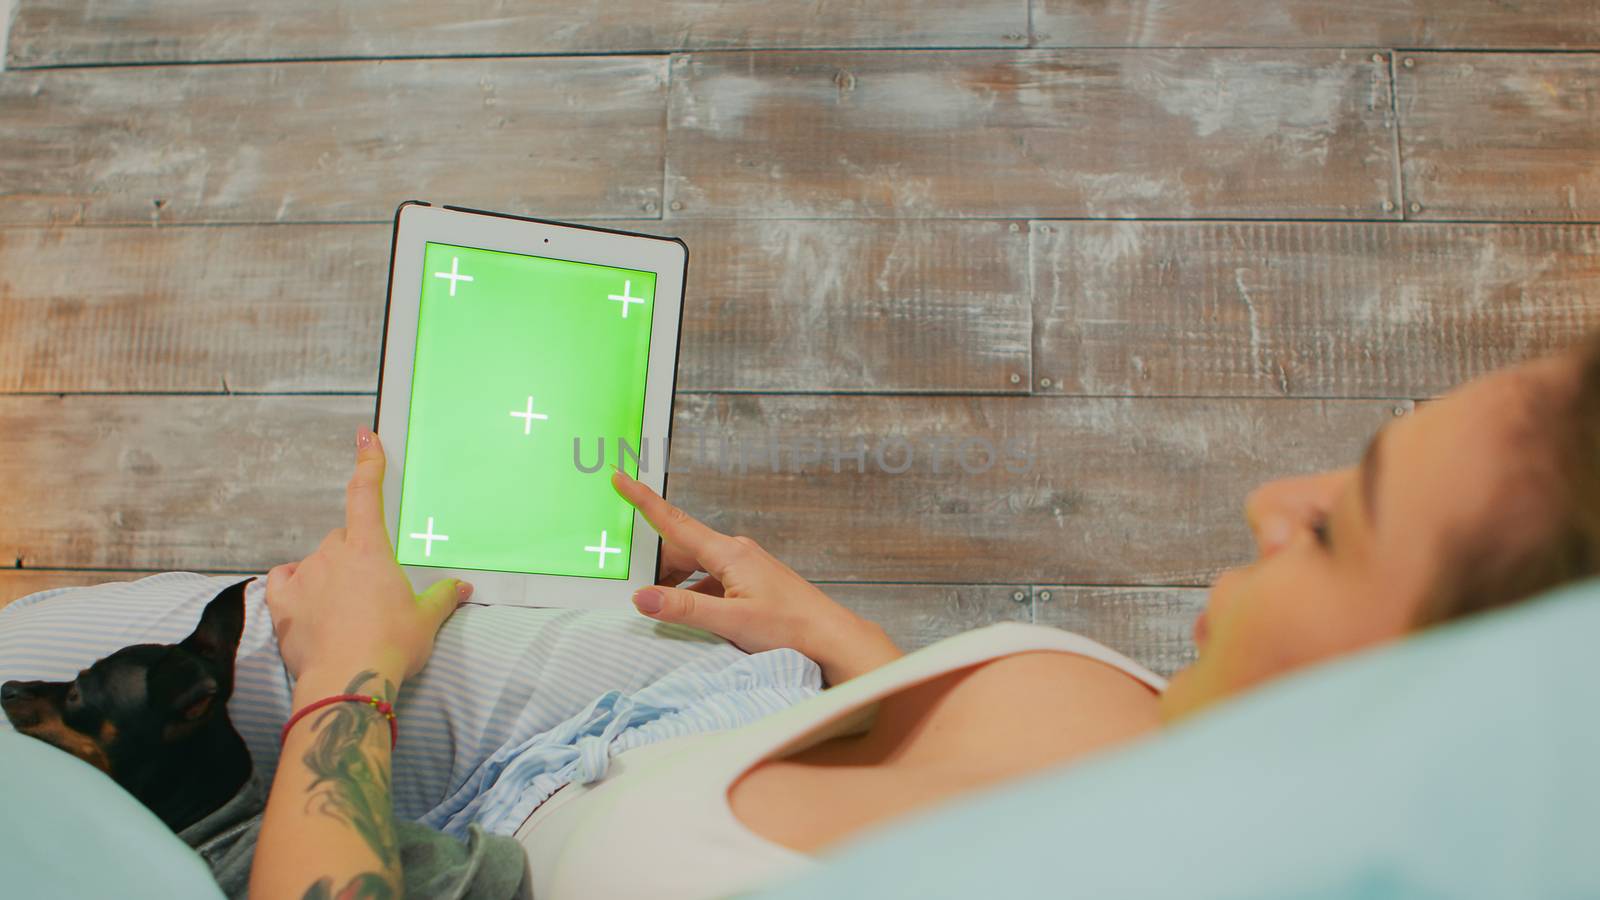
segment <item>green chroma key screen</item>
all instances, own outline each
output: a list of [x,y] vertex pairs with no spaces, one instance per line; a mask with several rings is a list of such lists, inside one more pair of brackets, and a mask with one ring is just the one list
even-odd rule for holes
[[[397,560],[404,565],[625,579],[630,563],[634,511],[610,487],[609,466],[590,474],[578,469],[573,441],[581,441],[583,466],[594,467],[598,441],[603,438],[608,462],[616,460],[618,439],[640,446],[655,279],[654,273],[427,242],[426,246],[397,535]],[[624,466],[637,476],[637,465],[627,459]]]

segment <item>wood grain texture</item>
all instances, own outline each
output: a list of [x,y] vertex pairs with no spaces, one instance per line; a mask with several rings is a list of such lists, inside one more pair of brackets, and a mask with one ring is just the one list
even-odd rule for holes
[[398,203],[411,197],[446,198],[459,205],[561,217],[637,217],[654,215],[660,201],[667,60],[661,57],[586,57],[501,60],[402,61],[8,72],[0,82],[0,131],[8,151],[0,159],[0,224],[330,221],[389,221]]
[[1388,216],[1382,204],[1396,199],[1389,65],[1362,52],[1324,51],[1088,51],[699,54],[674,58],[667,160],[668,216],[823,217],[982,217],[986,216],[1367,218]]
[[1600,324],[1600,226],[1325,223],[1130,223],[1055,222],[1033,224],[1035,391],[1093,395],[1334,396],[1435,396],[1485,372],[1566,346]]
[[1398,106],[1405,192],[1409,218],[1572,221],[1600,221],[1600,101],[1600,54],[1512,54],[1404,53],[1398,70]]
[[12,67],[192,61],[571,53],[791,47],[1021,46],[1027,42],[1028,0],[845,0],[816,5],[779,1],[726,3],[719,0],[578,0],[559,4],[529,0],[470,0],[448,3],[413,0],[345,0],[334,5],[320,0],[283,0],[267,5],[236,0],[102,0],[88,5],[78,0],[19,0],[9,48]]
[[[966,584],[918,584],[914,585],[821,583],[820,587],[832,598],[882,626],[901,649],[908,652],[965,631],[1002,621],[1027,622],[1031,619],[1030,591],[1024,586]],[[1021,602],[1013,598],[1020,594]]]
[[44,570],[0,568],[0,609],[14,601],[38,592],[60,588],[92,586],[112,582],[126,582],[145,576],[149,572],[131,572],[123,570],[72,570],[50,569]]
[[690,390],[964,391],[1027,392],[1030,368],[1031,313],[1026,226],[1022,223],[882,220],[869,222],[671,221],[657,226],[684,236],[691,249],[679,385]]
[[342,486],[351,474],[355,427],[372,420],[372,397],[0,396],[0,432],[5,435],[0,461],[0,483],[9,487],[0,528],[0,568],[19,560],[24,568],[70,567],[265,571],[274,564],[308,555],[328,531],[343,524]]
[[229,227],[65,227],[0,229],[0,384],[0,391],[375,391],[384,312],[391,228],[387,225],[233,226]]
[[1032,0],[1034,37],[1037,46],[1100,46],[1159,47],[1182,46],[1529,48],[1575,49],[1600,47],[1600,7],[1588,0],[1395,0],[1354,6],[1341,0],[1163,0]]
[[[1216,572],[1251,556],[1249,537],[1239,512],[1245,493],[1263,478],[1348,464],[1395,404],[1366,401],[1118,400],[985,396],[963,398],[736,394],[681,396],[676,413],[674,461],[668,496],[717,528],[753,536],[803,574],[816,580],[955,583],[1204,584]],[[0,484],[12,486],[0,524],[0,561],[32,567],[258,570],[307,554],[340,521],[354,428],[372,417],[372,397],[146,396],[0,396],[5,452],[0,454]],[[859,437],[866,445],[860,472],[849,456]],[[763,441],[780,450],[775,474]],[[931,448],[944,441],[937,472]]]
[[[123,391],[375,391],[390,243],[389,225],[265,225],[229,227],[0,228],[0,392]],[[678,384],[682,390],[1026,392],[1028,386],[1031,318],[1026,227],[1006,222],[782,222],[624,222],[626,228],[681,235],[691,252]]]
[[1191,588],[1141,588],[1058,586],[1035,587],[1035,622],[1085,635],[1131,657],[1164,677],[1193,662],[1197,655],[1192,636],[1194,621],[1205,606],[1207,590]]

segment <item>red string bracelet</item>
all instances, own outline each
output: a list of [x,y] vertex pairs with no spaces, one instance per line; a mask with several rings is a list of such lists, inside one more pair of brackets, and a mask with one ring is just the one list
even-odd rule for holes
[[339,702],[356,702],[369,705],[386,718],[388,723],[391,737],[391,750],[395,746],[397,739],[397,722],[395,713],[391,704],[374,696],[358,694],[339,694],[324,698],[309,704],[293,714],[280,731],[280,746],[285,742],[291,729],[302,718],[315,711]]

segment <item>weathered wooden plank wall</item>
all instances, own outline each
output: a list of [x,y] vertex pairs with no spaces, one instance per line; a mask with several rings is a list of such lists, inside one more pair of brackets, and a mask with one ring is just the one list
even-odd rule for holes
[[[207,227],[0,228],[0,276],[5,292],[0,321],[0,392],[118,391],[376,391],[391,228],[386,224]],[[666,228],[657,220],[611,224],[684,237],[693,250],[678,383],[681,390],[1028,392],[1031,322],[1027,223],[887,220],[839,223],[692,221]]]
[[1087,635],[1110,646],[1138,648],[1141,662],[1161,674],[1169,674],[1194,660],[1196,653],[1192,636],[1195,620],[1205,605],[1206,591],[1201,589],[1162,588],[1091,587],[1058,585],[1034,587],[1035,621]]
[[666,61],[659,57],[604,57],[173,67],[8,72],[0,82],[0,132],[8,137],[0,165],[0,224],[165,223],[384,220],[402,196],[451,196],[457,204],[485,208],[545,209],[550,216],[649,217],[660,203]]
[[1392,215],[1397,201],[1388,56],[1351,51],[1111,51],[840,52],[774,52],[683,55],[673,60],[666,186],[670,216],[822,217],[869,216],[1193,217],[1374,218]]
[[[0,564],[0,601],[55,584],[91,583],[169,568],[248,573],[305,554],[338,519],[350,431],[372,413],[390,213],[409,196],[683,235],[692,247],[677,428],[753,448],[776,430],[821,442],[801,470],[721,472],[711,447],[686,450],[695,470],[672,477],[673,498],[720,526],[753,535],[912,647],[990,620],[1031,619],[1085,631],[1167,672],[1190,658],[1189,628],[1210,577],[1251,557],[1238,506],[1257,479],[1344,463],[1383,420],[1488,369],[1565,344],[1600,322],[1600,53],[1600,32],[1600,8],[1588,0],[1398,0],[1354,10],[1330,0],[1030,0],[722,4],[699,0],[491,4],[19,0],[0,83]],[[919,455],[905,475],[832,470],[829,442],[862,437],[897,461],[902,439]],[[965,473],[955,455],[967,437],[1027,448],[1030,470]]]
[[534,2],[391,3],[380,0],[351,0],[335,5],[313,0],[286,0],[269,6],[238,0],[102,0],[91,5],[73,0],[21,0],[8,56],[12,67],[129,63],[583,53],[780,48],[1016,47],[1021,46],[1112,47],[1236,46],[1600,49],[1600,11],[1588,0],[1400,0],[1353,9],[1342,0],[1127,0],[1030,0],[992,0],[855,0],[828,4],[826,10],[777,0],[732,4],[703,0],[588,0],[558,5]]
[[1110,4],[1101,0],[1032,0],[1034,43],[1041,46],[1226,46],[1579,49],[1600,47],[1600,9],[1590,0],[1400,0],[1354,5],[1345,0],[1124,0]]
[[[1399,68],[1399,107],[1408,125],[1400,134],[1409,215],[1413,218],[1544,221],[1600,221],[1600,58],[1600,54],[1412,54],[1401,56]],[[1590,14],[1600,18],[1600,4],[1592,4]]]
[[776,47],[924,47],[1021,46],[1027,44],[1029,12],[1025,0],[844,0],[815,5],[779,1],[726,3],[721,0],[581,0],[559,3],[518,0],[395,3],[384,0],[283,0],[267,5],[240,0],[101,0],[91,4],[70,0],[25,0],[13,26],[10,56],[12,66],[52,66],[88,64],[383,57],[562,54]]
[[1600,227],[1351,223],[1275,223],[1039,222],[1032,231],[1035,290],[1034,366],[1037,392],[1102,395],[1430,397],[1488,371],[1574,341],[1595,323],[1600,287]]

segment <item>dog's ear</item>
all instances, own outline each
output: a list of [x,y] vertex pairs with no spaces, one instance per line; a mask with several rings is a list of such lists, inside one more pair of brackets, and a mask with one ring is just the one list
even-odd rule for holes
[[169,741],[186,735],[206,717],[217,703],[226,701],[229,693],[226,673],[217,671],[210,661],[198,657],[194,653],[172,648],[152,666],[147,675],[148,696],[153,709],[165,718],[163,737]]
[[244,607],[245,589],[252,579],[247,579],[224,589],[208,603],[196,628],[179,646],[207,660],[217,666],[221,672],[231,676],[238,645],[242,635],[245,613]]
[[192,683],[174,697],[170,705],[176,720],[180,722],[192,722],[204,718],[216,700],[218,692],[218,683],[208,676]]

